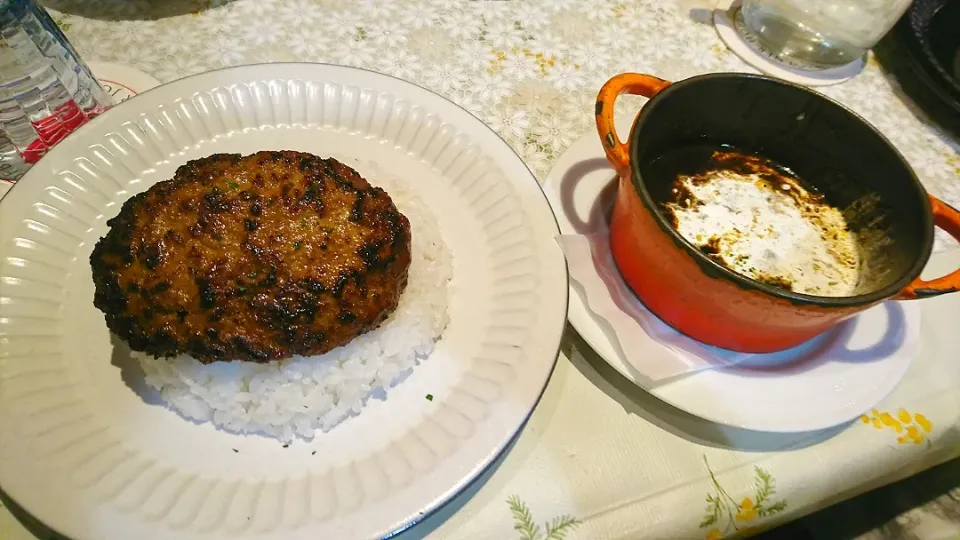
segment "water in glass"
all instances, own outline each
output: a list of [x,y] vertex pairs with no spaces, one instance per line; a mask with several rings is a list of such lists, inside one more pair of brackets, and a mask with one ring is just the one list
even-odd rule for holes
[[0,0],[0,180],[16,181],[54,145],[88,120],[108,109],[112,102],[47,12],[33,0]]
[[912,0],[743,0],[738,16],[738,29],[759,47],[787,63],[801,68],[820,69],[842,66],[860,58],[889,31],[910,4]]

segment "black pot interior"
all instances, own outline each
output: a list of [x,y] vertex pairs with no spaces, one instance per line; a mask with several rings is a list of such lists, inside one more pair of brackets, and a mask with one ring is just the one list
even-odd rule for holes
[[[840,298],[811,297],[783,290],[774,291],[783,296],[829,304],[854,304],[876,300],[896,293],[920,273],[932,249],[933,223],[927,196],[911,169],[893,147],[863,120],[836,103],[806,89],[759,76],[743,74],[711,74],[673,84],[646,104],[631,134],[631,162],[637,165],[634,183],[648,207],[654,205],[660,225],[689,250],[700,253],[695,247],[683,240],[660,210],[679,174],[692,174],[704,164],[699,151],[677,151],[686,148],[705,148],[728,145],[746,153],[759,155],[791,170],[808,187],[822,193],[826,202],[842,211],[851,231],[856,235],[862,263],[855,296]],[[736,274],[738,280],[756,283]],[[704,255],[696,256],[715,265]]]

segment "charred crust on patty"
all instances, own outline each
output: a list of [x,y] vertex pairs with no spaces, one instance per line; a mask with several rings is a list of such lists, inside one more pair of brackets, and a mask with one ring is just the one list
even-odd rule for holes
[[177,169],[174,177],[130,198],[107,224],[110,230],[95,246],[90,258],[95,287],[94,305],[104,313],[108,328],[134,349],[160,358],[187,354],[205,363],[234,360],[266,362],[295,356],[323,354],[378,326],[395,310],[407,281],[411,253],[410,225],[384,190],[371,185],[354,170],[339,161],[291,151],[268,151],[251,155],[217,154],[188,162]]

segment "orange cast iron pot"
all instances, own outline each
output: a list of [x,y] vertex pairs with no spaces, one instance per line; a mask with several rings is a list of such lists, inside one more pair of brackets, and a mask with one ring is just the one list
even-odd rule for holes
[[[704,343],[736,351],[758,353],[775,352],[799,345],[859,312],[887,299],[914,299],[956,291],[960,286],[960,270],[928,282],[918,278],[932,251],[934,224],[960,238],[960,213],[925,192],[912,170],[890,143],[858,116],[831,100],[799,86],[762,76],[730,73],[697,76],[674,84],[651,76],[626,73],[614,77],[601,88],[596,105],[596,124],[608,159],[619,174],[619,186],[610,224],[610,241],[613,257],[624,280],[648,309],[677,330]],[[810,296],[760,283],[718,264],[680,236],[662,214],[648,187],[642,169],[651,157],[643,152],[648,145],[665,148],[696,136],[764,154],[799,156],[804,163],[838,154],[837,162],[848,162],[861,176],[868,171],[879,187],[899,196],[888,197],[903,210],[898,215],[908,232],[890,248],[901,261],[897,275],[862,295],[838,298]],[[629,146],[620,142],[613,123],[615,99],[626,92],[650,98],[633,124]],[[814,155],[804,156],[804,149],[821,144]]]

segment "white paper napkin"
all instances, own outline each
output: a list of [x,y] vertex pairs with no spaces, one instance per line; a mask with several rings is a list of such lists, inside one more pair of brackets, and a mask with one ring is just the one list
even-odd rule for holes
[[640,302],[619,274],[610,251],[608,234],[604,231],[588,235],[563,235],[556,238],[565,254],[570,275],[584,294],[588,308],[597,317],[607,323],[615,335],[624,360],[640,374],[654,382],[701,370],[733,365],[760,355],[733,352],[706,345],[682,334],[659,319]]

